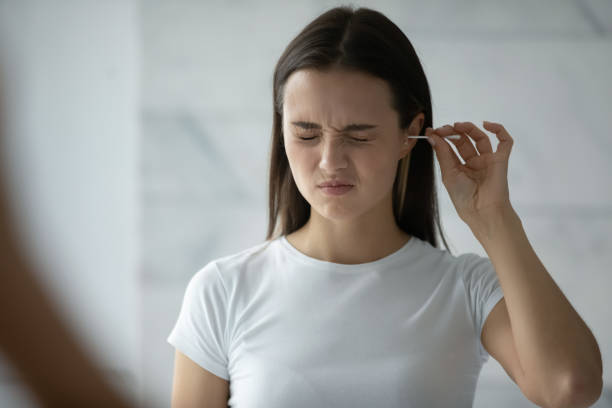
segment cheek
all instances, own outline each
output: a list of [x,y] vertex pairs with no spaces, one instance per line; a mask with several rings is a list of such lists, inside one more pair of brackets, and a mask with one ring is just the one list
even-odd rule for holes
[[301,191],[305,188],[308,188],[308,182],[312,177],[313,171],[316,171],[316,161],[311,153],[297,145],[293,144],[286,144],[285,150],[291,171],[296,184],[298,188],[303,195],[308,193],[305,191]]
[[386,174],[389,170],[390,163],[387,155],[377,152],[370,151],[363,154],[357,155],[355,157],[355,162],[356,166],[361,173],[371,179],[378,179]]
[[285,151],[291,168],[296,169],[301,169],[304,165],[308,158],[307,152],[298,145],[294,143],[289,143],[285,145]]
[[373,192],[386,192],[394,183],[396,173],[397,165],[393,163],[392,156],[385,154],[379,154],[366,157],[362,157],[362,161],[355,163],[359,177],[364,185],[367,185],[369,190]]

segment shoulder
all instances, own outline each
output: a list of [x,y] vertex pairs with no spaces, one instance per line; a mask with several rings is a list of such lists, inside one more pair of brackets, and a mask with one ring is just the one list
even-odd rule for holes
[[462,281],[467,288],[484,285],[492,284],[496,276],[494,268],[489,258],[478,253],[474,252],[467,252],[459,254],[452,254],[446,249],[442,249],[434,247],[429,242],[418,239],[417,243],[419,248],[419,259],[425,264],[422,266],[431,271],[437,271],[448,278]]
[[239,279],[245,272],[251,270],[264,270],[263,266],[273,258],[273,252],[275,247],[274,240],[266,240],[266,241],[249,247],[240,251],[214,258],[201,268],[195,275],[193,279],[210,283],[211,280],[218,281],[227,288],[235,281]]
[[215,258],[211,260],[195,272],[188,282],[188,291],[200,292],[203,291],[222,291],[226,293],[240,279],[240,275],[246,270],[251,269],[253,265],[257,264],[261,265],[261,259],[269,257],[269,251],[265,251],[270,247],[272,241],[265,241],[265,242],[255,245],[231,254]]
[[460,271],[464,269],[465,265],[473,262],[478,255],[473,253],[465,253],[457,255],[452,254],[449,250],[435,247],[429,242],[414,236],[410,239],[416,240],[413,246],[417,249],[419,257],[423,262],[427,262],[432,269],[442,269],[446,270],[450,269]]
[[267,240],[263,242],[231,254],[218,257],[212,261],[220,271],[224,271],[239,268],[248,264],[269,256],[270,252],[274,247],[274,240]]
[[493,266],[489,258],[475,253],[465,253],[457,256],[458,268],[464,280],[470,280],[482,278],[484,276],[494,274]]

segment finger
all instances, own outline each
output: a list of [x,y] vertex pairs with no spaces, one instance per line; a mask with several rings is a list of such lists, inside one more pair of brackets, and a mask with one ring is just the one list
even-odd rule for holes
[[445,175],[453,173],[456,171],[460,171],[462,165],[459,159],[446,140],[437,135],[433,130],[428,128],[426,131],[426,135],[431,137],[435,143],[433,149],[435,152],[441,167],[442,177],[444,180]]
[[458,151],[465,162],[478,155],[478,152],[471,141],[468,137],[449,125],[446,125],[442,127],[434,130],[439,134],[443,136],[447,136],[455,134],[459,134],[461,137],[458,139],[450,139],[451,142],[456,146]]
[[507,131],[502,124],[485,121],[483,121],[483,125],[485,129],[491,132],[495,133],[499,141],[496,152],[501,153],[505,158],[509,157],[513,144],[513,139]]
[[468,135],[475,141],[478,151],[482,154],[489,153],[493,153],[491,143],[488,135],[478,128],[471,122],[454,122],[454,128],[460,132]]

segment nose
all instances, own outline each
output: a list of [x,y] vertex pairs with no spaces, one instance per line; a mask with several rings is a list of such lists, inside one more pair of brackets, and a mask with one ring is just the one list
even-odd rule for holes
[[321,156],[319,167],[329,173],[333,173],[338,169],[347,168],[347,161],[344,146],[344,138],[340,136],[341,137],[335,137],[323,138]]

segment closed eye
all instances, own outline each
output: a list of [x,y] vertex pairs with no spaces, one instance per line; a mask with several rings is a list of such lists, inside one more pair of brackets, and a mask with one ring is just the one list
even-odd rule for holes
[[[370,139],[364,139],[354,138],[350,138],[356,141],[363,142],[365,142],[369,140]],[[305,141],[312,140],[316,137],[316,136],[308,138],[300,137],[301,140],[307,140]]]

